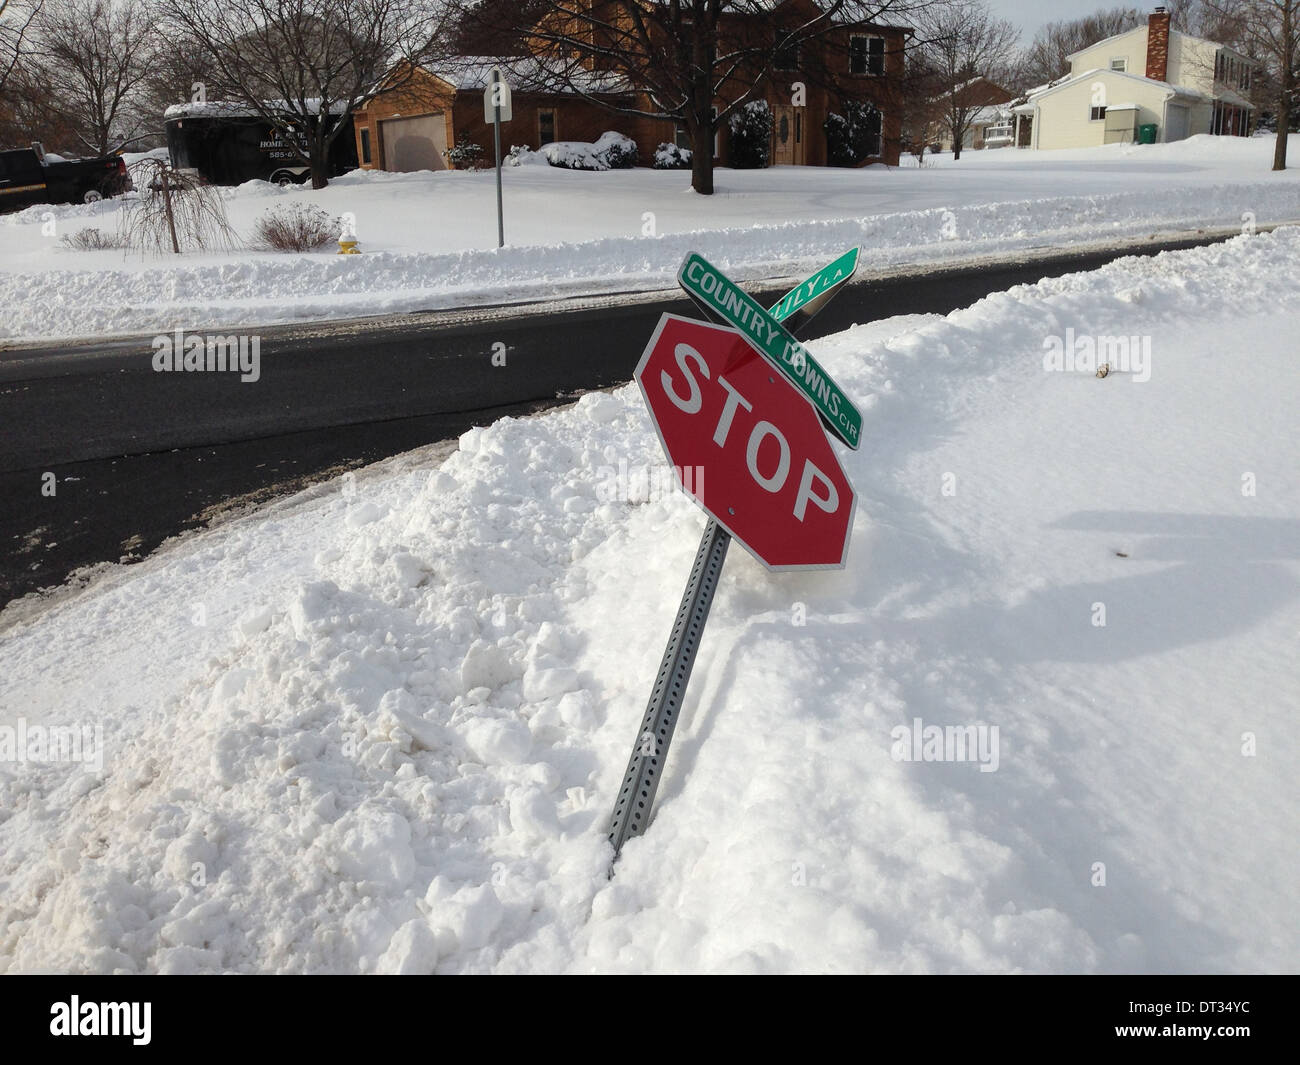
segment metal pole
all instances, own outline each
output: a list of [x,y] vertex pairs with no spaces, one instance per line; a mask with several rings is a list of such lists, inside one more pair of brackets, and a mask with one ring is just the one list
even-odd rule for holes
[[706,525],[648,704],[615,805],[608,834],[616,861],[627,838],[641,835],[647,825],[671,741],[731,538],[718,523],[711,518]]
[[500,100],[497,94],[496,84],[499,80],[499,74],[494,79],[494,132],[498,225],[498,247],[504,247],[503,209],[502,204],[502,171],[500,125]]

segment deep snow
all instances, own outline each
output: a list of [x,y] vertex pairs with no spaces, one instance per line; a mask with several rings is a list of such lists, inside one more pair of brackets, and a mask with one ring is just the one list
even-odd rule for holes
[[188,254],[173,261],[117,251],[76,252],[59,238],[88,225],[115,232],[120,204],[35,207],[0,219],[6,254],[0,262],[0,339],[84,336],[340,317],[670,287],[684,253],[696,249],[738,279],[804,276],[852,243],[863,246],[862,269],[945,262],[986,255],[1214,226],[1236,227],[1300,219],[1300,170],[1270,173],[1272,140],[1205,136],[1174,144],[1046,152],[1003,150],[968,153],[957,163],[942,155],[923,168],[845,170],[799,167],[717,172],[718,194],[702,198],[690,192],[687,172],[643,169],[592,173],[537,166],[505,168],[505,249],[496,245],[495,183],[491,173],[352,173],[317,193],[253,182],[229,192],[228,208],[234,228],[246,237],[262,212],[280,203],[306,200],[335,215],[353,214],[363,255],[255,253]]
[[[636,386],[590,395],[565,410],[470,431],[440,466],[410,456],[179,542],[33,615],[0,614],[0,724],[100,726],[106,745],[103,774],[71,765],[0,764],[0,968],[102,971],[1294,971],[1300,940],[1293,914],[1297,833],[1295,632],[1300,631],[1300,390],[1294,341],[1300,321],[1300,228],[1015,288],[945,317],[892,318],[812,343],[812,351],[865,412],[863,447],[843,459],[860,495],[850,562],[842,572],[769,575],[742,550],[731,550],[650,828],[606,879],[605,823],[704,519],[681,493],[609,492],[618,470],[663,462]],[[1073,332],[1150,336],[1150,374],[1044,371],[1045,343]],[[894,729],[981,723],[999,728],[998,765],[894,760]]]

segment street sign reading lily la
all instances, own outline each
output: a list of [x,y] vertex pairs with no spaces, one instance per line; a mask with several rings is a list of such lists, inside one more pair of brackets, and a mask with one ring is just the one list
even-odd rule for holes
[[859,446],[862,421],[860,412],[797,339],[771,314],[703,257],[692,251],[684,260],[678,274],[679,284],[698,302],[736,329],[750,346],[779,369],[811,402],[834,435],[854,450]]
[[769,313],[780,322],[793,335],[823,308],[837,292],[839,286],[845,283],[855,272],[860,250],[854,247],[789,291],[769,309]]

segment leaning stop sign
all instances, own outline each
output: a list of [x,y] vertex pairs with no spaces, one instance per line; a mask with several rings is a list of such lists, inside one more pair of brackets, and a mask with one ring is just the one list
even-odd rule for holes
[[856,497],[823,428],[815,408],[765,359],[758,356],[735,330],[664,313],[635,372],[665,450],[682,483],[716,522],[772,570],[841,568],[845,562]]

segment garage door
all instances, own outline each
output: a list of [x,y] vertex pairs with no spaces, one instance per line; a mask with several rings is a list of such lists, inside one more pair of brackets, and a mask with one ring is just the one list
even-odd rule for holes
[[383,165],[387,171],[408,172],[423,170],[442,170],[448,167],[443,151],[447,148],[445,119],[442,113],[408,118],[390,119],[380,123]]
[[1170,105],[1167,109],[1167,127],[1165,141],[1170,142],[1185,139],[1188,135],[1189,111],[1186,106]]

